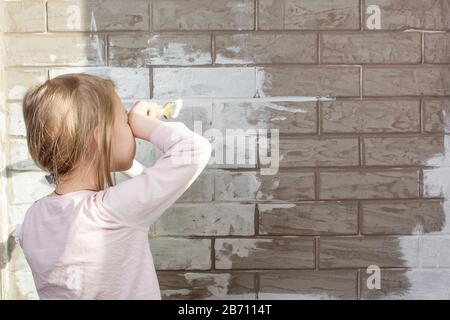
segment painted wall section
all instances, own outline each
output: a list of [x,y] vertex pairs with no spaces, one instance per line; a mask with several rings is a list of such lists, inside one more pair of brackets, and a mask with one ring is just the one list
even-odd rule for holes
[[[261,175],[262,161],[227,144],[224,151],[242,155],[247,163],[224,164],[210,163],[198,180],[150,230],[149,237],[164,299],[215,299],[220,298],[271,299],[413,299],[424,298],[449,299],[450,267],[449,199],[450,163],[449,123],[450,103],[450,10],[448,0],[176,0],[2,1],[5,58],[2,64],[6,80],[0,92],[1,169],[0,182],[0,233],[4,258],[1,271],[3,299],[37,299],[30,271],[19,248],[13,246],[9,234],[19,226],[26,210],[32,202],[53,191],[28,155],[21,109],[23,94],[29,86],[67,72],[86,72],[114,79],[125,106],[130,107],[138,98],[163,100],[183,98],[185,107],[178,118],[193,129],[201,123],[201,130],[252,129],[277,129],[279,133],[280,170],[274,175]],[[148,144],[138,141],[137,161],[150,166],[160,154]],[[367,285],[371,280],[366,268],[374,265],[380,268],[381,284],[379,289]],[[317,97],[332,98],[306,101],[288,97]]]

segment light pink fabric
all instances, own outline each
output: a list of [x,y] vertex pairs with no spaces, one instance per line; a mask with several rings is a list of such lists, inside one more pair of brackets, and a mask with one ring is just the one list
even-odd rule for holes
[[164,122],[156,127],[149,141],[156,145],[164,153],[152,167],[146,168],[142,174],[99,192],[83,190],[68,193],[61,196],[46,196],[34,202],[27,212],[20,232],[19,241],[32,272],[40,299],[161,299],[160,289],[148,240],[148,228],[170,206],[182,195],[204,169],[211,154],[211,145],[206,139],[190,130],[180,122]]

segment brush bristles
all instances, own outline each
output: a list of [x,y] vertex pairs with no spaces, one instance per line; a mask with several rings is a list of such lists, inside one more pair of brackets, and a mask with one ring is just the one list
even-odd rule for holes
[[165,119],[169,119],[178,117],[179,114],[182,107],[182,101],[183,100],[179,99],[174,102],[169,102],[165,104],[164,103],[162,115]]

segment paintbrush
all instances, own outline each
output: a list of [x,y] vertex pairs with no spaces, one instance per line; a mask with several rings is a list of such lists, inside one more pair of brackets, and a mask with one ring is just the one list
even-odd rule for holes
[[[162,117],[167,120],[174,119],[178,117],[180,113],[183,103],[181,99],[165,103],[160,109]],[[131,168],[125,171],[122,171],[122,173],[131,178],[132,178],[142,173],[145,168],[141,163],[134,159],[133,163]]]

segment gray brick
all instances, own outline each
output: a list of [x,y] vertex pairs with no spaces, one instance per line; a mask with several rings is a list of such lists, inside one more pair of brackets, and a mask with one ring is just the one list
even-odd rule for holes
[[161,217],[156,225],[156,234],[161,235],[184,235],[188,236],[193,235],[203,236],[214,235],[254,235],[254,219],[255,205],[249,204],[225,203],[212,202],[199,204],[185,203],[176,204],[169,208]]
[[450,34],[448,31],[447,33],[437,34],[424,34],[425,38],[424,44],[425,53],[424,51],[425,59],[425,63],[450,63]]
[[196,269],[205,270],[210,269],[211,265],[211,240],[207,239],[199,239],[165,238],[149,239],[150,249],[152,253],[156,270],[178,270],[182,269],[187,270],[192,270]]
[[322,110],[322,131],[328,133],[377,133],[390,132],[394,133],[413,132],[420,132],[420,101],[404,100],[360,100],[358,101],[343,101],[321,102]]
[[365,32],[367,33],[354,32],[350,33],[321,33],[321,63],[335,63],[354,64],[361,63],[421,63],[421,37],[419,33],[395,33],[391,32],[381,33]]
[[377,237],[321,238],[319,244],[319,253],[320,261],[319,268],[366,268],[372,265],[376,265],[380,267],[417,267],[418,263],[418,251],[419,245],[418,238],[413,236],[405,236],[403,237]]
[[357,207],[356,203],[315,203],[311,204],[305,203],[299,203],[297,204],[258,204],[259,218],[259,233],[264,235],[268,234],[273,235],[302,235],[353,234],[357,234]]
[[209,300],[222,299],[256,299],[254,274],[246,272],[220,273],[216,272],[212,273],[198,272],[180,272],[158,271],[158,278],[160,285],[162,297],[165,300],[192,299],[205,299]]
[[407,198],[418,197],[419,193],[419,174],[418,170],[412,169],[407,170],[373,170],[359,171],[337,172],[320,172],[320,199],[371,199],[394,198]]
[[217,269],[231,269],[278,268],[282,269],[289,268],[314,268],[314,238],[290,238],[288,239],[216,239],[215,244],[215,257],[216,261],[215,265]]
[[235,172],[224,170],[220,170],[216,172],[215,181],[215,192],[216,200],[225,201],[239,201],[256,199],[261,200],[309,200],[314,199],[314,173],[310,172],[292,172],[280,173],[274,176],[261,176],[254,172]]
[[409,137],[372,137],[374,138],[365,137],[363,141],[364,149],[364,164],[369,165],[431,165],[430,160],[439,156],[443,157],[446,151],[445,148],[444,137],[440,136],[413,136]]
[[153,26],[155,30],[252,30],[254,27],[254,0],[225,0],[221,1],[207,0],[192,0],[188,2],[181,0],[166,1],[162,0],[155,0],[153,4]]
[[338,299],[357,299],[356,286],[357,276],[355,271],[315,271],[303,270],[301,271],[265,271],[260,274],[260,289],[258,294],[258,298],[263,300],[268,299],[279,299],[286,300],[290,299],[297,300]]
[[321,66],[308,67],[298,66],[272,66],[268,67],[257,67],[257,88],[262,95],[267,96],[337,96],[341,97],[346,96],[351,96],[355,97],[360,95],[359,86],[359,68],[355,67],[333,67],[329,66],[325,67]]
[[259,25],[261,29],[283,29],[306,30],[331,29],[338,30],[359,29],[360,25],[359,10],[359,1],[355,0],[336,0],[332,2],[324,0],[288,0],[284,1],[272,0],[259,0]]
[[427,132],[432,132],[449,133],[450,129],[449,125],[450,121],[449,117],[450,115],[450,99],[442,99],[438,100],[424,100],[424,130]]
[[283,138],[279,140],[280,156],[280,167],[324,166],[358,166],[359,160],[358,138]]
[[376,202],[370,203],[362,202],[362,224],[361,226],[363,234],[390,234],[399,235],[422,234],[445,231],[445,220],[444,203],[441,201],[418,201],[420,200],[407,201],[403,201]]
[[450,66],[432,66],[426,65],[411,67],[407,66],[386,68],[387,67],[369,67],[363,68],[363,95],[368,96],[421,96],[425,95],[436,96],[443,96],[450,95]]

